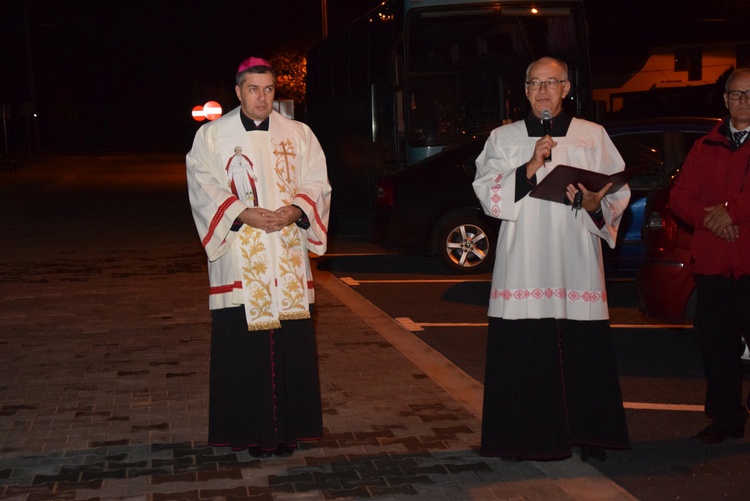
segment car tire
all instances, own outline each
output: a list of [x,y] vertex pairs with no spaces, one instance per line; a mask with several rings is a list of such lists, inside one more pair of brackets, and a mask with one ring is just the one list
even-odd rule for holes
[[491,270],[494,262],[497,238],[497,227],[476,214],[468,213],[460,213],[448,217],[439,225],[435,234],[438,257],[445,266],[455,273],[465,274],[486,272]]

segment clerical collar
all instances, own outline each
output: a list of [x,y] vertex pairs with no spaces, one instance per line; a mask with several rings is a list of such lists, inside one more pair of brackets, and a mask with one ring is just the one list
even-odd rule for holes
[[266,117],[263,121],[256,125],[254,120],[248,117],[241,111],[240,116],[242,123],[246,131],[268,131],[269,125],[269,117]]
[[[569,127],[572,120],[572,117],[561,111],[558,115],[552,118],[551,122],[550,135],[554,137],[562,137],[566,136]],[[524,120],[529,137],[543,137],[543,127],[541,119],[530,112]]]

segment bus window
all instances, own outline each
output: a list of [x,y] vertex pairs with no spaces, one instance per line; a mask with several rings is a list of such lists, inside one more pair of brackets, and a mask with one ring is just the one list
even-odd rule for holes
[[[541,56],[555,54],[564,59],[564,52],[574,53],[586,46],[577,41],[584,33],[577,33],[571,11],[567,8],[541,9],[539,16],[530,16],[528,9],[487,7],[457,10],[413,10],[406,18],[406,67],[409,118],[408,137],[411,145],[427,145],[451,143],[466,137],[488,131],[504,122],[518,120],[528,112],[523,84],[526,68],[531,61]],[[583,56],[579,55],[566,62],[573,64]]]
[[526,68],[533,60],[546,55],[560,58],[568,64],[571,92],[563,104],[570,115],[591,117],[593,107],[583,5],[580,0],[383,0],[377,7],[309,50],[307,61],[307,120],[325,150],[331,182],[337,194],[334,198],[337,208],[374,207],[377,178],[383,173],[398,170],[476,136],[485,134],[503,123],[521,119],[529,112],[524,86]]

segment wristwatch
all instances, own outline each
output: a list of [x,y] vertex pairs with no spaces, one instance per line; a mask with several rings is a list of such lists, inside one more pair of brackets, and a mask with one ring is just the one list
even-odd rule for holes
[[310,227],[310,223],[308,218],[304,211],[298,206],[293,204],[292,203],[292,207],[295,207],[299,209],[302,213],[302,215],[295,223],[297,226],[303,229],[307,229]]

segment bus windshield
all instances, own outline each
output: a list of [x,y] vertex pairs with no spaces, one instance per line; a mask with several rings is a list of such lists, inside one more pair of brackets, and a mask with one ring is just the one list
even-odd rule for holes
[[379,6],[310,49],[307,57],[306,106],[307,120],[325,150],[332,184],[337,187],[337,204],[341,207],[374,206],[378,177],[384,173],[397,171],[474,137],[487,134],[495,127],[524,118],[529,111],[524,85],[526,67],[534,60],[544,56],[555,57],[567,62],[571,90],[562,105],[570,115],[594,118],[584,10],[581,0],[384,0]]
[[483,6],[454,8],[412,9],[407,13],[405,27],[405,86],[407,114],[406,122],[407,141],[413,146],[446,145],[479,133],[487,132],[501,123],[521,119],[529,111],[523,85],[526,67],[532,60],[545,55],[553,55],[566,61],[571,67],[570,78],[573,90],[565,106],[571,114],[585,114],[578,107],[583,98],[576,102],[576,80],[585,71],[586,47],[582,23],[575,19],[576,13],[570,7],[520,8],[487,4]]

